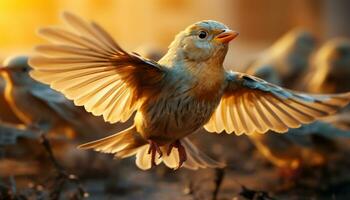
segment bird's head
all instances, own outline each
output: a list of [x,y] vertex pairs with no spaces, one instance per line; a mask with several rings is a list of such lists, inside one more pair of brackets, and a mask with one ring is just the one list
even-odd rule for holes
[[312,77],[310,81],[310,88],[316,88],[319,90],[313,90],[316,92],[332,93],[339,92],[345,92],[349,90],[350,82],[349,78],[350,74],[350,40],[341,38],[336,38],[325,43],[315,54],[312,61],[312,68],[310,73],[312,73]]
[[316,47],[316,39],[314,35],[309,32],[302,30],[296,29],[289,32],[280,39],[271,47],[267,53],[272,58],[273,58],[275,63],[281,63],[276,66],[279,70],[279,74],[285,79],[292,79],[300,75],[300,73],[307,69],[309,62],[309,58],[311,54]]
[[341,74],[344,75],[346,74],[347,78],[350,74],[350,41],[346,39],[341,40],[340,38],[339,40],[334,42],[334,48],[332,53],[329,57],[328,61],[332,66],[332,72],[336,72]]
[[306,57],[310,55],[315,48],[317,44],[317,42],[316,38],[311,32],[300,30],[296,30],[291,32],[291,41],[292,39],[291,45],[292,51],[293,49],[295,53],[298,53],[303,55]]
[[161,64],[163,62],[167,64],[175,64],[172,62],[176,62],[187,61],[196,63],[209,62],[216,62],[221,65],[222,64],[228,49],[228,43],[236,37],[238,36],[238,32],[232,31],[225,25],[219,22],[211,20],[204,20],[206,21],[201,21],[189,26],[185,30],[180,32],[175,38],[169,47],[168,53],[160,60]]
[[0,68],[0,73],[5,80],[15,85],[24,85],[29,84],[33,82],[29,75],[30,67],[28,64],[28,57],[26,56],[13,56],[15,57],[10,57],[5,60]]

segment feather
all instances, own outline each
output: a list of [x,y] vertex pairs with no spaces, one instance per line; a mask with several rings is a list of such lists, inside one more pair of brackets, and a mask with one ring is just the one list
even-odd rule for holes
[[115,122],[120,121],[126,121],[137,108],[138,100],[144,96],[141,95],[148,95],[154,90],[158,90],[159,84],[163,80],[166,70],[155,62],[126,52],[117,44],[111,36],[98,25],[94,23],[87,22],[72,14],[65,12],[62,16],[63,20],[73,31],[63,28],[53,27],[43,28],[38,31],[40,35],[53,43],[49,45],[40,45],[34,49],[43,55],[30,57],[29,63],[33,69],[29,74],[35,79],[51,85],[52,88],[61,92],[69,99],[73,100],[76,105],[83,105],[87,110],[95,115],[103,115],[104,119]]
[[[326,116],[335,112],[340,108],[348,104],[350,100],[350,93],[337,94],[333,95],[315,95],[295,92],[272,84],[258,78],[241,73],[231,71],[226,73],[227,86],[221,101],[214,114],[204,127],[209,131],[219,131],[223,129],[229,132],[233,126],[236,134],[239,135],[243,133],[250,134],[257,132],[262,133],[271,130],[281,133],[286,131],[290,128],[295,128],[299,127],[304,123],[310,123],[318,118]],[[227,115],[228,111],[232,117],[218,118],[217,112]],[[207,127],[215,127],[215,129],[207,129]]]

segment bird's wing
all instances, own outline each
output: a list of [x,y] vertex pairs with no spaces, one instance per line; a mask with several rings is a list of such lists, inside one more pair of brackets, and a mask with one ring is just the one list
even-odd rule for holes
[[137,108],[139,100],[150,95],[154,95],[159,87],[159,82],[163,80],[166,70],[155,62],[141,57],[135,54],[130,54],[125,51],[113,40],[111,36],[98,25],[94,23],[89,23],[69,13],[64,13],[63,18],[65,22],[72,30],[64,29],[53,27],[40,29],[39,34],[45,38],[52,42],[52,44],[37,46],[35,50],[44,55],[31,57],[29,63],[33,69],[30,74],[35,79],[46,84],[50,84],[52,88],[61,92],[69,99],[74,100],[75,105],[83,105],[86,110],[98,116],[103,115],[104,119],[112,123],[120,121],[126,121]]
[[294,92],[269,83],[261,79],[243,73],[233,72],[226,72],[226,87],[222,98],[219,105],[213,114],[208,123],[204,126],[207,131],[220,133],[225,130],[228,134],[234,132],[238,135],[245,133],[250,134],[255,132],[264,133],[269,130],[272,130],[280,133],[285,132],[290,128],[296,128],[303,124],[310,123],[317,118],[325,116],[335,112],[340,108],[346,105],[350,100],[350,93],[346,93],[333,95],[313,95]]

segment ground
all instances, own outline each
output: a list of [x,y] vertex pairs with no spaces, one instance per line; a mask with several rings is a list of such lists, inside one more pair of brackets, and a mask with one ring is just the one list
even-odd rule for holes
[[[107,155],[90,151],[82,151],[75,148],[79,141],[73,140],[62,142],[50,142],[59,163],[64,167],[68,175],[74,173],[73,182],[65,182],[57,178],[57,173],[49,157],[39,141],[21,141],[17,144],[3,150],[5,159],[1,160],[0,169],[2,169],[1,178],[2,195],[6,193],[22,195],[29,199],[41,199],[38,197],[48,198],[49,193],[53,191],[60,193],[61,199],[78,199],[84,196],[90,199],[153,200],[161,199],[180,200],[212,200],[216,195],[218,200],[247,199],[346,199],[350,198],[350,176],[347,172],[350,163],[340,157],[335,161],[319,168],[306,169],[293,180],[286,180],[281,177],[278,169],[261,156],[256,150],[247,137],[223,134],[219,135],[201,132],[193,135],[192,140],[202,149],[214,158],[227,161],[228,166],[223,170],[205,169],[194,171],[183,169],[175,171],[160,165],[148,171],[138,170],[134,163],[134,158],[115,160],[112,155]],[[75,182],[75,176],[79,177],[79,182]],[[26,155],[29,151],[33,152],[30,156]]]

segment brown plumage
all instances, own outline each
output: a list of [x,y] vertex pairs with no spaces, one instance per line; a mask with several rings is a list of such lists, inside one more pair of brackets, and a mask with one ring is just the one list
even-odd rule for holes
[[32,77],[63,93],[77,105],[82,105],[95,115],[102,115],[106,121],[113,123],[126,120],[136,111],[134,125],[126,130],[106,138],[82,145],[81,148],[113,153],[118,157],[128,157],[136,154],[136,164],[143,169],[148,169],[154,164],[158,164],[163,161],[168,167],[177,168],[183,166],[195,169],[202,167],[219,167],[223,165],[210,159],[193,146],[186,137],[203,126],[209,131],[219,132],[223,131],[249,134],[255,131],[264,132],[271,129],[280,132],[286,131],[290,127],[298,127],[302,123],[308,123],[319,117],[332,113],[349,102],[350,93],[335,95],[307,95],[286,90],[249,75],[237,72],[225,71],[222,65],[228,49],[228,43],[238,35],[221,23],[209,20],[196,23],[179,33],[169,47],[167,54],[157,62],[124,51],[101,27],[94,23],[88,23],[69,13],[63,13],[63,19],[74,31],[58,28],[44,28],[39,30],[39,34],[53,42],[53,44],[36,47],[36,50],[45,56],[35,56],[30,59],[30,64],[34,70],[30,72]]

